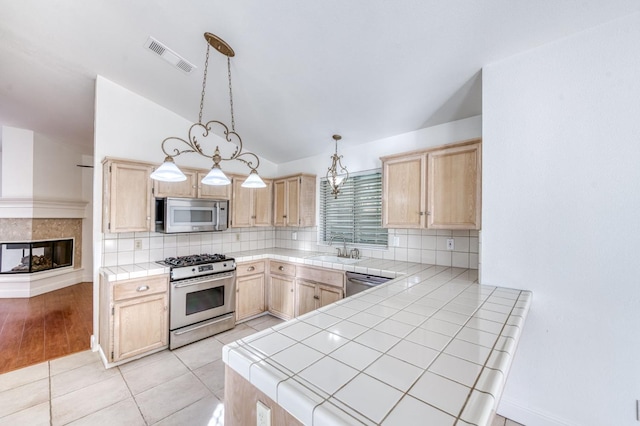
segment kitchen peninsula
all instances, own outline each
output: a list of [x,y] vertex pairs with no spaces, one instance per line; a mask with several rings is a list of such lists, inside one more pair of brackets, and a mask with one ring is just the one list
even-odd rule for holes
[[486,425],[490,423],[500,398],[532,298],[531,292],[505,288],[477,285],[477,270],[413,264],[392,281],[225,346],[222,357],[226,364],[225,399],[225,424],[251,424],[255,422],[257,401],[270,410],[271,424],[339,425],[368,424],[414,424],[418,418],[421,424],[438,425]]

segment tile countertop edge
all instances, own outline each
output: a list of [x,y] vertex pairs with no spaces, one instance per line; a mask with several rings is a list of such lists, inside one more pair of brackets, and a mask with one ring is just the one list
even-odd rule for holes
[[[458,330],[464,330],[468,321],[474,318],[478,323],[491,322],[493,327],[500,323],[502,327],[495,335],[495,341],[489,350],[489,354],[481,365],[476,365],[480,370],[471,385],[466,385],[469,391],[461,406],[457,416],[449,416],[452,420],[459,419],[464,422],[479,426],[488,425],[498,405],[532,299],[532,292],[501,287],[480,286],[472,281],[473,274],[466,274],[464,269],[439,267],[424,274],[418,273],[392,280],[376,288],[337,302],[335,306],[346,304],[363,296],[374,295],[376,289],[381,294],[389,294],[386,299],[381,299],[371,305],[381,305],[407,290],[429,284],[436,290],[457,291],[464,288],[472,290],[465,296],[482,294],[482,300]],[[325,307],[256,334],[229,344],[223,348],[223,361],[231,368],[243,376],[259,390],[276,398],[271,398],[285,408],[291,405],[290,399],[279,400],[279,384],[287,379],[297,381],[299,376],[271,359],[272,353],[261,351],[259,339],[284,336],[279,331],[287,327],[302,323],[309,325],[316,315],[327,315]],[[314,413],[318,407],[334,397],[316,388],[316,384],[301,380],[306,391],[315,396],[315,404],[305,404],[311,412],[290,413],[306,424],[320,425],[324,424]],[[262,370],[260,380],[253,380],[252,373],[254,365],[260,365],[261,370],[273,368],[273,375]],[[495,302],[511,303],[508,313],[503,312],[501,323],[494,321],[502,307]],[[429,370],[439,355],[445,354],[446,345],[435,356],[428,367],[424,367],[420,377]],[[348,406],[339,410],[346,418],[354,414]],[[462,290],[445,304],[465,301],[456,299],[466,291]],[[481,326],[474,325],[476,334],[480,336],[486,333]],[[420,282],[411,280],[412,276],[422,278]],[[432,312],[425,316],[425,322],[433,316]],[[369,327],[369,331],[377,329],[377,323]],[[458,331],[451,338],[450,342],[456,340]],[[367,367],[362,367],[357,374],[362,374]],[[444,378],[453,381],[458,381],[452,376]],[[409,387],[403,391],[405,396],[409,394]],[[443,285],[443,276],[450,281]],[[273,377],[273,384],[264,378]],[[331,328],[313,324],[325,330]],[[305,338],[294,339],[298,344]],[[393,407],[385,416],[395,412]],[[425,265],[424,272],[432,266]],[[400,342],[411,341],[405,337]],[[456,356],[457,362],[465,361]],[[374,424],[370,419],[362,419]],[[365,298],[357,302],[362,304]],[[485,315],[492,320],[484,319]],[[334,318],[341,321],[345,318]],[[409,362],[399,357],[401,361]],[[416,300],[423,298],[419,295]]]
[[[401,261],[394,261],[372,258],[364,258],[352,264],[346,264],[317,261],[309,258],[322,255],[327,255],[327,253],[289,249],[281,249],[274,248],[230,253],[226,255],[235,259],[237,263],[266,259],[285,261],[307,266],[313,266],[344,271],[359,272],[391,278],[395,278],[405,275],[414,273],[432,265]],[[106,275],[109,281],[117,281],[154,275],[169,273],[170,268],[154,262],[109,266],[100,267],[100,273]],[[367,266],[372,263],[372,267]]]

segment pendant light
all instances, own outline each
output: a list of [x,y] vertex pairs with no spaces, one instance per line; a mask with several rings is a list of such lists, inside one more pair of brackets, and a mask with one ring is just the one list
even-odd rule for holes
[[[248,178],[240,186],[254,188],[262,188],[267,186],[258,175],[259,158],[253,152],[243,151],[242,140],[235,130],[235,121],[233,107],[230,58],[235,56],[235,52],[226,42],[216,35],[207,32],[203,35],[207,42],[207,46],[198,122],[191,125],[187,140],[172,136],[163,140],[161,148],[166,156],[164,163],[151,174],[151,178],[159,181],[174,182],[185,181],[186,177],[174,162],[174,158],[182,154],[193,153],[212,159],[213,163],[211,170],[201,181],[204,185],[227,185],[231,183],[230,179],[225,175],[220,166],[221,161],[237,160],[243,163],[250,169]],[[227,61],[231,123],[231,130],[221,121],[213,120],[203,123],[202,118],[204,104],[209,55],[211,47],[227,57]],[[202,149],[198,137],[206,138],[215,126],[222,130],[226,142],[233,143],[238,146],[228,158],[221,157],[219,146],[216,146],[213,155],[208,155]],[[176,145],[180,146],[187,145],[181,149],[173,147],[168,152],[165,145]]]
[[340,135],[333,135],[332,137],[335,142],[335,151],[331,158],[332,162],[326,174],[326,177],[332,189],[331,193],[336,199],[340,191],[340,190],[349,177],[349,174],[346,168],[341,163],[342,155],[339,156],[337,150],[337,142],[342,139]]

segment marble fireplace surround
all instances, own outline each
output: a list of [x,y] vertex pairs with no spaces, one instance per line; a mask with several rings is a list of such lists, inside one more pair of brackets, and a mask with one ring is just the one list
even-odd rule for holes
[[28,274],[14,274],[0,275],[0,298],[18,298],[35,296],[41,294],[81,282],[82,278],[82,218],[0,218],[0,242],[23,242],[70,238],[74,238],[74,251],[73,266]]

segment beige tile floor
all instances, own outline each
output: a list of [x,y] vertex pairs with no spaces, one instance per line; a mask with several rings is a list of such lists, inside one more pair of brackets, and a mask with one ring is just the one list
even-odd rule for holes
[[[128,425],[203,425],[214,426],[223,424],[224,366],[221,357],[221,350],[223,345],[281,322],[278,318],[266,315],[238,325],[232,330],[172,351],[166,350],[111,369],[105,369],[97,353],[89,351],[82,352],[0,375],[0,426],[29,425],[92,425]],[[491,426],[517,426],[519,424],[497,416]]]

